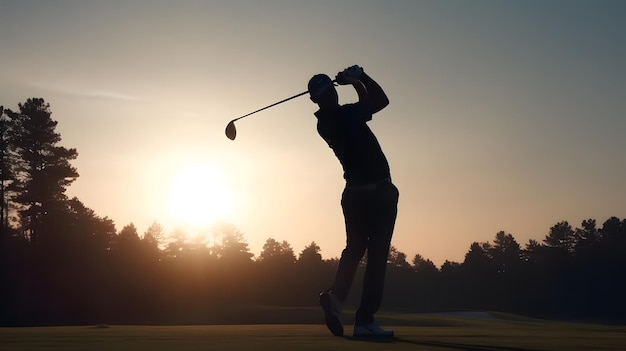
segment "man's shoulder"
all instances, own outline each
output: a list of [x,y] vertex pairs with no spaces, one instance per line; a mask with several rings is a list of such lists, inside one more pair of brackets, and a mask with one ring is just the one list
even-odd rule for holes
[[372,115],[368,110],[366,104],[360,101],[358,102],[342,105],[343,108],[346,108],[342,114],[351,120],[356,120],[366,122],[372,119]]
[[346,110],[350,110],[362,108],[363,104],[362,102],[358,101],[358,102],[343,104],[345,105],[341,105],[341,108]]
[[363,103],[359,102],[349,103],[337,106],[337,108],[329,109],[320,109],[313,114],[318,118],[318,123],[321,121],[327,121],[331,120],[335,122],[339,120],[350,120],[357,116],[362,116],[366,114]]

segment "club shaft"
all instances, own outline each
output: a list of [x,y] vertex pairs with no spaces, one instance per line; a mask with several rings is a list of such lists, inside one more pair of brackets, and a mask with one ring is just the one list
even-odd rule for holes
[[234,119],[230,122],[232,122],[236,121],[240,119],[251,115],[269,108],[285,102],[303,95],[309,93],[308,89],[307,91],[300,93],[282,100],[262,108],[247,114]]

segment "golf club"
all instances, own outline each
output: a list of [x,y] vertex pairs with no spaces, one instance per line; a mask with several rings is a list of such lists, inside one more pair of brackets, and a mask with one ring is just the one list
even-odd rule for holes
[[[229,122],[226,127],[225,132],[226,136],[231,140],[235,139],[237,133],[236,128],[234,122],[238,120],[269,108],[285,102],[293,99],[303,95],[309,93],[308,89],[307,91],[300,93],[282,100],[247,114],[234,119]],[[335,85],[335,79],[331,82]]]

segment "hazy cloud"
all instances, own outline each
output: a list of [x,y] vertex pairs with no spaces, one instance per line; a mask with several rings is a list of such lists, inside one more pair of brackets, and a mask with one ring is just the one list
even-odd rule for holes
[[62,94],[67,95],[99,99],[107,99],[129,101],[138,101],[142,98],[135,96],[111,89],[87,88],[88,87],[83,88],[75,86],[45,83],[34,83],[33,86],[44,90],[51,91]]

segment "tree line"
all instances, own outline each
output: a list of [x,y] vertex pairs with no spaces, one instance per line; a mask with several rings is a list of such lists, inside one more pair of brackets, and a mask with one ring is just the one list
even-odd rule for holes
[[[317,307],[317,294],[331,282],[338,262],[337,258],[322,259],[320,247],[313,241],[297,254],[288,242],[268,238],[257,258],[251,253],[244,236],[234,225],[222,224],[214,228],[215,243],[189,242],[185,233],[177,231],[168,235],[156,221],[141,235],[132,223],[117,231],[114,220],[99,215],[76,198],[68,198],[64,192],[79,175],[70,162],[78,157],[77,150],[60,147],[61,137],[55,130],[57,122],[52,120],[50,106],[40,97],[18,104],[18,111],[0,108],[1,213],[0,234],[0,326],[82,324],[155,324],[240,322],[247,320],[244,311],[234,316],[223,311],[249,306]],[[542,241],[531,240],[522,247],[509,232],[497,232],[492,242],[473,242],[461,262],[446,261],[439,267],[418,253],[411,259],[396,247],[390,249],[384,308],[404,312],[424,312],[457,309],[495,310],[542,318],[573,319],[620,323],[626,322],[626,219],[611,217],[600,224],[594,219],[586,219],[576,228],[564,220],[552,226]],[[346,303],[346,309],[356,308],[360,296],[353,292]],[[362,283],[363,263],[354,282],[355,287]]]

